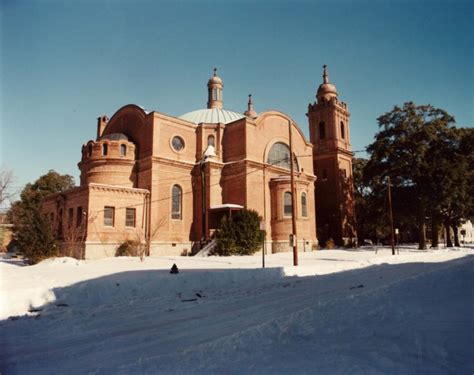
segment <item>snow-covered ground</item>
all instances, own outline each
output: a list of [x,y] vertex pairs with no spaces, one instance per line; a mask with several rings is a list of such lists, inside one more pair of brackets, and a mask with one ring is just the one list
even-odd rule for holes
[[[299,254],[299,267],[293,267],[291,253],[266,256],[267,269],[261,270],[261,255],[245,257],[152,257],[142,262],[135,258],[115,258],[92,261],[80,261],[69,258],[50,259],[34,266],[21,266],[16,263],[0,262],[0,374],[137,374],[392,374],[472,374],[474,370],[473,312],[474,250],[466,248],[450,250],[420,251],[402,248],[399,255],[392,256],[389,250],[327,250]],[[181,273],[172,276],[168,271],[175,262]]]

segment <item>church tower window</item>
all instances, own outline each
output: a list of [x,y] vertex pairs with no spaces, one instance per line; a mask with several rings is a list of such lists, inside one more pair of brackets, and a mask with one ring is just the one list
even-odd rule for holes
[[345,128],[343,120],[342,122],[341,120],[340,125],[341,135],[342,139],[345,139]]
[[127,150],[127,146],[125,144],[121,144],[120,149],[121,156],[126,156]]
[[328,177],[328,174],[327,169],[324,169],[322,173],[322,181],[327,181]]
[[326,129],[325,124],[322,120],[319,124],[319,135],[321,140],[326,138]]
[[106,156],[108,153],[108,146],[107,144],[103,144],[102,147],[102,156]]

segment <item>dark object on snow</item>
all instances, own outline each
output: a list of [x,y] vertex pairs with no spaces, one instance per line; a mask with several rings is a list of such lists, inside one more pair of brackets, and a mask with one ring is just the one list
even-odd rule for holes
[[350,287],[351,291],[353,289],[359,288],[363,288],[365,286],[361,284],[357,286]]
[[177,268],[176,264],[172,264],[174,265],[171,268],[170,273],[173,274],[177,274],[179,273],[178,266]]
[[195,293],[196,296],[200,298],[204,297],[199,293]]
[[197,298],[195,298],[191,299],[181,300],[181,302],[188,302],[197,301]]
[[68,304],[62,303],[60,303],[55,305],[58,307],[68,307]]
[[27,311],[31,313],[41,312],[43,310],[38,308],[34,309],[36,308],[32,308]]
[[117,288],[119,285],[120,287],[120,283],[116,283]]

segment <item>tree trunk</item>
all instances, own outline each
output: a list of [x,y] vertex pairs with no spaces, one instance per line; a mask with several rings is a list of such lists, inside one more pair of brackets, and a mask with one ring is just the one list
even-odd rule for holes
[[453,247],[453,245],[450,234],[450,228],[449,221],[446,220],[444,224],[445,226],[446,243],[446,247]]
[[439,244],[439,225],[438,218],[435,216],[433,216],[432,219],[432,229],[431,227],[432,235],[432,243],[431,248],[438,248]]
[[456,224],[454,227],[453,225],[454,239],[454,246],[459,247],[460,247],[459,238],[458,230],[458,226]]
[[418,226],[419,232],[419,250],[426,250],[426,234],[425,225],[424,214],[422,215],[420,215],[419,220]]

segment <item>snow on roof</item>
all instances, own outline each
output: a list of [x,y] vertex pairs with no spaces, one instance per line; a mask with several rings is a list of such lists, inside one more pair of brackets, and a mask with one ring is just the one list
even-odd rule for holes
[[240,205],[234,204],[221,204],[223,205],[218,205],[210,207],[210,209],[215,209],[232,208],[236,208],[243,209],[244,207]]

